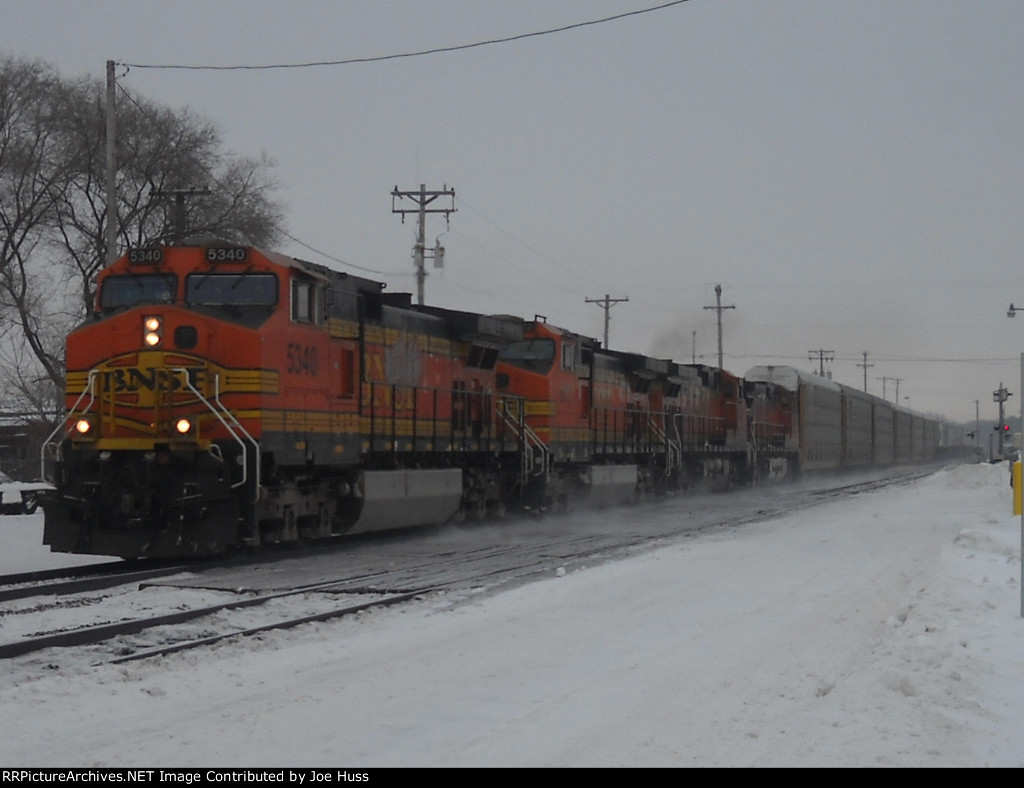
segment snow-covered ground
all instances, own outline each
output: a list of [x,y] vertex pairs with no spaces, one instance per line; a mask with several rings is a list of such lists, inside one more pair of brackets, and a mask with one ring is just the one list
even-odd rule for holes
[[[858,496],[771,521],[686,538],[635,558],[574,571],[493,595],[431,596],[411,605],[138,663],[96,666],[49,654],[35,673],[5,670],[0,678],[0,764],[7,766],[927,766],[1021,766],[1024,762],[1024,622],[1021,618],[1021,519],[1013,515],[1006,466],[974,465],[950,467],[913,485]],[[50,556],[37,546],[42,515],[0,518],[0,571],[38,567]],[[642,517],[641,510],[595,516]]]

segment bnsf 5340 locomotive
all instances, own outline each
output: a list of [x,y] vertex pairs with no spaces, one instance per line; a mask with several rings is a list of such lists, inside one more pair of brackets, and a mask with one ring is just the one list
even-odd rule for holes
[[55,486],[45,497],[45,541],[53,551],[162,557],[214,554],[235,547],[445,522],[452,517],[480,517],[514,507],[559,508],[580,500],[609,505],[711,479],[732,483],[788,474],[808,459],[805,446],[824,420],[801,421],[802,395],[793,378],[744,380],[721,370],[602,349],[596,341],[544,323],[412,305],[408,294],[385,294],[383,284],[270,252],[215,242],[195,242],[183,246],[132,250],[100,274],[94,315],[67,337],[67,415],[43,448],[43,473]]

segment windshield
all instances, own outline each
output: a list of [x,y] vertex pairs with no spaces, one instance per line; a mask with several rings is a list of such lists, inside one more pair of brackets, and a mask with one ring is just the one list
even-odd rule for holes
[[530,339],[511,343],[499,352],[499,360],[537,372],[545,372],[549,370],[555,357],[555,342],[550,339]]
[[272,306],[277,303],[277,278],[274,274],[264,273],[236,273],[234,274],[193,274],[188,276],[186,282],[186,301],[191,306],[201,305],[212,306],[234,305],[243,306]]
[[145,275],[122,275],[110,276],[103,281],[100,297],[100,308],[106,310],[133,306],[138,304],[173,303],[177,285],[177,277],[169,274],[149,274]]

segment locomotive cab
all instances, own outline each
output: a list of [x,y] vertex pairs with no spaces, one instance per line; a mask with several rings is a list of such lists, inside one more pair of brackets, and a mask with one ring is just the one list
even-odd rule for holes
[[274,388],[274,372],[263,364],[253,336],[279,312],[280,276],[271,263],[243,247],[133,249],[99,276],[94,316],[67,337],[67,417],[43,448],[43,473],[51,465],[57,489],[44,500],[46,515],[44,541],[55,550],[131,556],[218,552],[239,541],[239,500],[243,510],[255,502],[259,461],[253,418],[262,392]]
[[601,350],[598,341],[551,326],[539,319],[526,326],[522,340],[505,346],[498,357],[498,384],[501,391],[517,397],[522,411],[507,413],[507,420],[529,450],[532,473],[523,493],[528,506],[535,508],[567,508],[575,501],[584,501],[589,505],[615,505],[634,499],[640,484],[635,452],[640,423],[629,403],[629,390],[615,357]]
[[553,462],[586,460],[590,455],[589,424],[591,398],[593,358],[596,341],[550,326],[545,322],[535,321],[525,326],[522,339],[506,345],[497,356],[498,388],[521,399],[523,412],[510,414],[511,418],[522,421],[537,437]]

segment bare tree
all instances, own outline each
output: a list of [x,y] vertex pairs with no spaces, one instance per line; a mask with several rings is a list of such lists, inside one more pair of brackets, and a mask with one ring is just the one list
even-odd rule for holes
[[[220,132],[210,123],[200,119],[187,109],[175,111],[120,91],[117,106],[117,233],[122,249],[171,242],[174,236],[174,202],[159,195],[179,189],[208,190],[209,194],[188,200],[184,219],[188,234],[214,236],[241,243],[264,245],[276,242],[283,217],[280,207],[269,198],[277,184],[269,174],[274,164],[265,156],[255,159],[235,156],[222,150]],[[106,258],[105,126],[104,90],[96,83],[84,86],[75,94],[76,110],[68,129],[84,165],[63,195],[56,214],[56,226],[67,258],[83,288],[84,308],[91,309],[95,276],[105,264]]]
[[[0,351],[0,366],[19,363],[19,374],[8,374],[7,380],[26,380],[25,401],[39,394],[29,382],[46,378],[57,391],[63,387],[63,335],[92,310],[96,276],[106,262],[105,88],[96,80],[64,81],[47,65],[9,60],[0,61],[0,335],[7,340],[7,351]],[[171,110],[122,90],[117,100],[117,236],[123,248],[167,242],[171,238],[175,204],[156,195],[172,190],[195,188],[209,195],[188,200],[185,221],[188,232],[254,245],[269,245],[277,239],[283,211],[270,197],[276,185],[270,173],[274,164],[265,156],[247,159],[224,151],[216,126],[195,116],[190,110]],[[22,369],[30,358],[37,369]]]
[[75,155],[61,131],[61,120],[69,112],[69,94],[51,69],[39,63],[24,63],[8,59],[0,63],[0,307],[5,324],[4,334],[11,336],[11,322],[22,329],[21,341],[26,343],[47,377],[56,381],[63,377],[62,353],[47,345],[41,319],[39,297],[31,268],[40,250],[51,238],[57,214],[56,207],[66,192],[76,169]]

